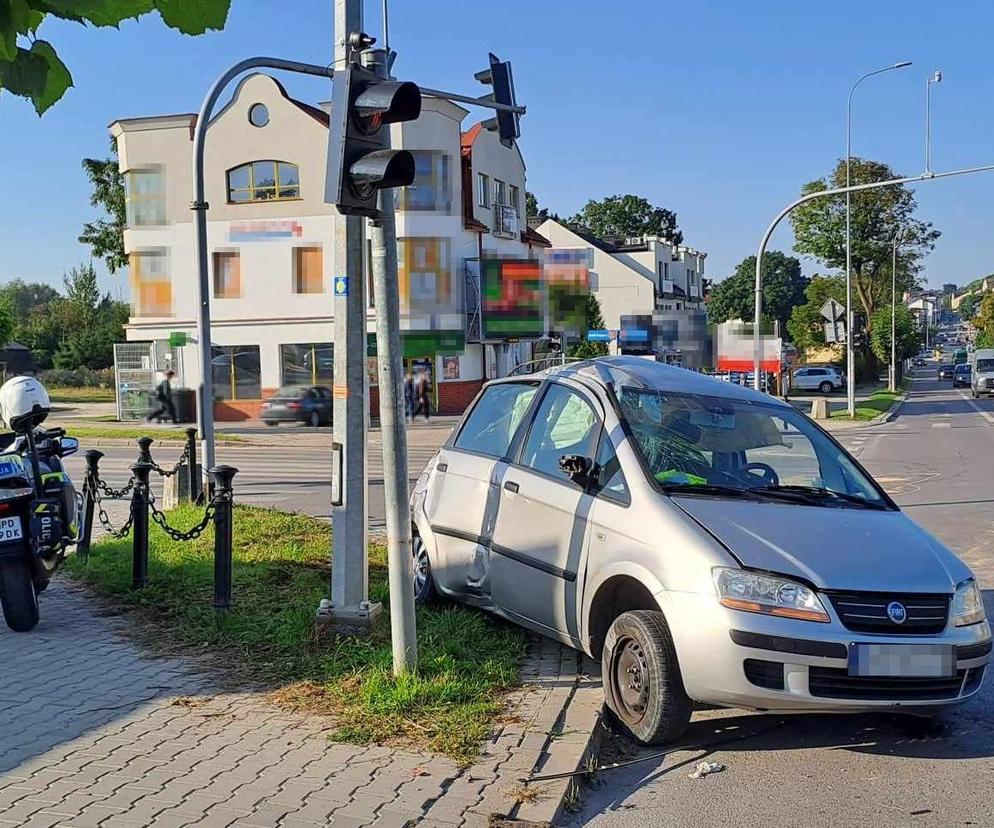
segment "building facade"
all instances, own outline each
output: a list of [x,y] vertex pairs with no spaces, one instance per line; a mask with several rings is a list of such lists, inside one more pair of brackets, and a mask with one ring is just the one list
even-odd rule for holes
[[[327,105],[317,107],[292,99],[275,79],[261,73],[245,78],[208,128],[205,164],[211,287],[213,382],[219,418],[237,419],[257,415],[262,400],[283,386],[305,384],[330,385],[333,360],[332,274],[343,272],[334,257],[335,209],[324,202],[328,120]],[[460,412],[490,374],[529,358],[529,342],[485,341],[468,337],[467,282],[478,269],[473,263],[492,256],[538,260],[548,241],[524,227],[525,165],[518,149],[501,146],[496,133],[477,127],[462,131],[466,110],[448,101],[426,97],[419,120],[391,126],[392,145],[414,152],[417,176],[413,186],[397,191],[398,272],[405,357],[409,368],[431,372],[438,411]],[[196,343],[197,288],[192,217],[192,142],[195,114],[117,120],[111,126],[126,184],[127,222],[124,241],[129,258],[133,311],[127,327],[127,340],[156,343],[163,367],[173,367],[187,388],[200,385],[199,347]],[[369,255],[365,256],[371,383],[376,381]],[[377,396],[374,386],[369,393],[375,411]]]

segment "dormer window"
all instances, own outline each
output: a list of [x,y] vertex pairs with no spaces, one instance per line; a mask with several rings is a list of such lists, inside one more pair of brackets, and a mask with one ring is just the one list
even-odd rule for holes
[[271,160],[264,160],[248,163],[227,171],[228,202],[234,204],[279,200],[291,200],[300,198],[299,172],[297,165],[287,162]]

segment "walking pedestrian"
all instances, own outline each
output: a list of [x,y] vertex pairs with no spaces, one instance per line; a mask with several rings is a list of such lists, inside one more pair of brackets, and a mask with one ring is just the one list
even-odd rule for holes
[[415,385],[412,373],[408,370],[405,375],[403,388],[405,419],[413,422],[416,405],[415,400]]
[[175,406],[172,397],[171,379],[176,375],[172,370],[167,370],[164,374],[164,378],[157,386],[155,392],[155,398],[160,405],[146,417],[146,421],[150,422],[155,419],[161,420],[163,415],[167,415],[175,425],[178,421]]
[[423,411],[424,417],[426,421],[430,419],[431,397],[431,387],[427,371],[422,371],[417,378],[415,389],[417,408],[415,412],[415,416]]

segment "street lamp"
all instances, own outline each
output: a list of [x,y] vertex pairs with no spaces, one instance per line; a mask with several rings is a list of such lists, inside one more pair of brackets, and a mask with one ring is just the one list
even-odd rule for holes
[[[846,196],[846,340],[847,362],[847,409],[850,417],[855,417],[855,361],[853,347],[853,325],[854,317],[853,306],[851,266],[851,192],[847,191]],[[911,66],[911,61],[901,61],[889,66],[866,73],[853,84],[849,92],[847,104],[846,133],[846,189],[851,186],[850,176],[851,158],[851,108],[853,95],[857,87],[867,78],[890,71]]]
[[897,257],[897,249],[903,233],[899,230],[895,235],[893,242],[892,257],[892,303],[891,326],[891,353],[889,377],[889,390],[892,392],[896,391],[896,279]]
[[932,84],[941,82],[942,78],[942,74],[941,70],[935,70],[935,72],[926,79],[926,110],[925,114],[926,118],[925,141],[925,173],[931,173],[930,158],[930,144],[931,134],[930,111],[930,92]]

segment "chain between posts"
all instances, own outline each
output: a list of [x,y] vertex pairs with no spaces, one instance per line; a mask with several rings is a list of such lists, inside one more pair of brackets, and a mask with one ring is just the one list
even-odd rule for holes
[[169,525],[165,513],[156,507],[156,497],[150,490],[147,494],[149,507],[153,521],[174,541],[188,541],[198,539],[214,518],[219,503],[223,500],[231,500],[231,492],[218,490],[207,505],[203,517],[196,525],[185,531],[177,529]]
[[153,470],[163,477],[170,477],[176,475],[184,464],[190,457],[190,445],[188,441],[181,455],[172,469],[168,470],[161,467],[149,456],[149,460]]
[[[105,531],[113,538],[123,538],[129,533],[134,521],[135,512],[133,500],[126,522],[119,529],[115,529],[103,505],[103,499],[100,494],[99,480],[97,486],[93,486],[88,478],[84,482],[84,495],[89,492],[97,508],[96,512],[97,517]],[[123,491],[127,492],[134,488],[134,476],[127,487]],[[121,499],[122,495],[108,499]]]

